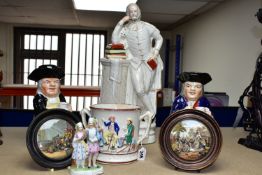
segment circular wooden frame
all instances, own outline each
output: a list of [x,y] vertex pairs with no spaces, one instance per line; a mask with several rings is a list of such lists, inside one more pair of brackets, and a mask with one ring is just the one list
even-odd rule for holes
[[43,154],[39,147],[37,138],[38,132],[42,126],[46,123],[51,120],[57,119],[66,121],[73,128],[73,132],[74,132],[75,124],[80,121],[79,120],[77,116],[76,116],[71,112],[67,111],[63,109],[51,109],[43,112],[37,115],[32,121],[29,126],[27,130],[26,137],[26,142],[29,153],[33,160],[41,166],[47,168],[61,169],[67,167],[71,165],[71,155],[69,155],[63,158],[59,159],[53,159]]
[[[159,141],[160,146],[164,159],[174,166],[175,168],[184,170],[189,171],[197,171],[205,168],[213,164],[217,158],[220,152],[222,145],[222,135],[219,126],[215,120],[210,116],[202,111],[191,109],[181,110],[176,112],[172,114],[166,119],[162,125],[160,130]],[[174,128],[178,123],[183,122],[189,121],[191,120],[201,124],[209,131],[210,140],[209,148],[207,152],[206,151],[204,156],[199,156],[199,158],[191,160],[192,159],[185,159],[177,154],[172,147],[172,143],[177,142],[175,141],[171,142],[171,133]]]

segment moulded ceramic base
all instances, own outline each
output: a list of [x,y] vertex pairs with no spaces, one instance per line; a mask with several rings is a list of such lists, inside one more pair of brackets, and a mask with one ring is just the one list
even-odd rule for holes
[[150,135],[142,141],[142,144],[151,144],[155,143],[156,139],[156,136],[154,135]]
[[128,164],[133,162],[136,161],[138,156],[137,155],[137,151],[129,151],[131,152],[121,154],[117,153],[102,153],[104,152],[99,153],[99,155],[97,159],[98,162],[104,164]]
[[[150,130],[149,128],[149,133],[148,137],[147,137],[141,142],[144,144],[150,144],[155,143],[156,139],[156,135],[155,131],[156,127],[156,123],[154,121],[151,125]],[[145,134],[146,130],[147,123],[145,122],[140,122],[139,134],[139,138],[143,136]]]
[[103,167],[99,165],[98,166],[97,168],[92,167],[90,168],[87,167],[83,168],[71,168],[70,170],[70,174],[73,175],[98,175],[103,174]]

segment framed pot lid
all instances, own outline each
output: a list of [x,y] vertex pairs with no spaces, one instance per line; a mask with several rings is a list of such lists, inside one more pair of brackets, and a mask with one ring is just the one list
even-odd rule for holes
[[79,118],[72,113],[63,109],[50,109],[52,110],[47,110],[41,113],[34,118],[30,124],[27,130],[26,138],[26,142],[29,153],[33,160],[41,166],[48,168],[61,169],[71,165],[71,157],[73,149],[72,146],[72,141],[74,133],[75,124],[80,121]]
[[222,135],[219,126],[215,120],[209,115],[201,111],[192,109],[185,109],[176,112],[172,114],[165,120],[160,129],[159,142],[162,154],[164,159],[171,164],[177,169],[180,169],[188,171],[198,171],[207,167],[213,164],[217,158],[220,152],[222,145]]

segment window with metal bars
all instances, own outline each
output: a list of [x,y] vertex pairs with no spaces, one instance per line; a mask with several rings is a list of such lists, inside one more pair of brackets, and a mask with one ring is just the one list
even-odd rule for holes
[[[65,72],[65,77],[61,83],[67,86],[100,86],[100,81],[101,69],[100,58],[104,57],[104,51],[106,40],[106,31],[74,30],[49,29],[37,28],[25,28],[19,27],[14,29],[15,46],[14,77],[15,83],[29,85],[35,84],[35,81],[28,80],[27,76],[36,68],[44,64],[53,64],[63,68]],[[99,97],[66,97],[67,102],[71,104],[74,110],[80,110],[84,107],[97,103]],[[21,98],[16,97],[14,106],[18,108],[33,109],[33,96],[25,96]]]

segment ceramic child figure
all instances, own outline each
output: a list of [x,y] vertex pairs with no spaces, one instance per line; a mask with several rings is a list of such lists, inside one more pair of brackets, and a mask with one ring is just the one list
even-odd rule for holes
[[63,108],[71,111],[71,107],[70,105],[66,103],[65,97],[60,93],[60,81],[65,75],[62,69],[54,65],[41,65],[32,72],[29,74],[28,79],[32,80],[38,83],[37,93],[34,98],[33,103],[34,108],[35,112],[36,115],[42,112],[47,109],[59,108]]
[[182,86],[182,90],[181,94],[176,97],[173,103],[172,109],[171,112],[176,112],[177,110],[186,109],[195,109],[200,110],[207,113],[207,114],[211,115],[211,113],[209,109],[210,105],[210,104],[207,98],[203,96],[204,92],[204,90],[203,86],[212,80],[211,76],[207,73],[189,72],[184,72],[179,75],[178,79],[183,83]]
[[72,155],[72,160],[73,158],[76,162],[76,167],[79,168],[85,168],[85,161],[87,157],[88,153],[88,147],[84,140],[86,138],[86,134],[82,124],[81,122],[80,122],[76,124],[75,133],[73,140],[72,145],[74,149]]
[[99,136],[100,138],[99,129],[97,127],[95,118],[89,118],[88,123],[86,130],[87,137],[88,151],[89,149],[88,160],[88,168],[95,167],[93,168],[97,168],[96,161],[100,149],[99,144]]

